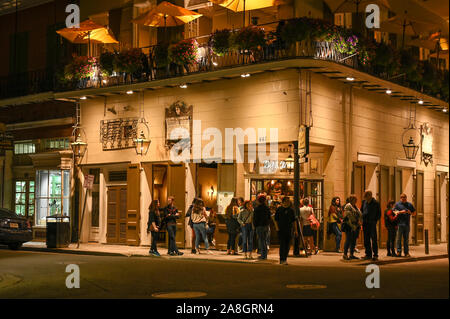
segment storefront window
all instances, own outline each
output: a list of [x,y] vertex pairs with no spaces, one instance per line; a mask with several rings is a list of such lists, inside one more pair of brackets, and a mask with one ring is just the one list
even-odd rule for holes
[[15,207],[15,211],[18,215],[26,217],[30,217],[34,215],[34,189],[35,181],[30,181],[21,180],[15,182],[15,203],[14,201]]
[[36,194],[37,212],[36,225],[45,226],[46,217],[51,215],[62,214],[68,216],[69,214],[70,200],[69,202],[70,194],[70,173],[67,169],[62,171],[56,170],[41,170],[37,172],[37,185]]

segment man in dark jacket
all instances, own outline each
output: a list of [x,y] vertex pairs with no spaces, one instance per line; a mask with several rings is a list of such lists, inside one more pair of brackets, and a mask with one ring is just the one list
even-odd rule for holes
[[267,245],[266,241],[267,239],[270,222],[271,214],[270,210],[266,203],[266,196],[262,194],[258,197],[257,202],[258,200],[258,206],[254,210],[253,223],[255,227],[258,238],[259,245],[259,249],[261,253],[259,259],[263,260],[267,260]]
[[168,254],[172,256],[179,256],[184,254],[178,250],[176,243],[176,222],[180,215],[177,208],[175,207],[174,202],[175,200],[173,196],[169,196],[167,201],[167,205],[164,209],[164,218],[167,225],[168,241]]
[[381,209],[379,203],[372,197],[372,193],[370,190],[366,190],[364,194],[364,199],[362,203],[361,209],[363,220],[364,243],[365,249],[365,255],[364,259],[373,259],[374,261],[378,259],[377,229],[377,224],[381,216]]

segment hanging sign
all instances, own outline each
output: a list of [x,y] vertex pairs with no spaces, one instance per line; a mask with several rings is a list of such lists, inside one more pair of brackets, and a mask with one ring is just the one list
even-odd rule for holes
[[429,165],[428,164],[433,162],[433,147],[432,149],[433,140],[432,129],[428,123],[424,123],[421,127],[421,162],[424,162],[427,167]]
[[85,175],[84,178],[84,182],[83,187],[87,189],[92,189],[95,177],[94,175]]
[[299,128],[298,141],[298,154],[300,158],[301,159],[306,157],[309,153],[309,133],[310,127],[309,127],[305,125],[301,125]]

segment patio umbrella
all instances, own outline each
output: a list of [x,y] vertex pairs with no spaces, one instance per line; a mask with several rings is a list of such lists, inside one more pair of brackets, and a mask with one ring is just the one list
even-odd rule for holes
[[390,9],[390,6],[388,0],[325,0],[332,12],[337,13],[354,12],[358,13],[359,12],[365,12],[366,6],[370,4],[375,4],[381,7]]
[[89,56],[90,54],[90,43],[94,43],[113,44],[119,43],[114,37],[108,28],[97,24],[93,20],[88,19],[80,23],[79,28],[66,28],[56,31],[59,35],[65,38],[69,41],[73,43],[80,44],[89,44]]
[[287,2],[286,0],[210,0],[210,2],[214,3],[229,9],[235,12],[243,12],[243,16],[244,28],[245,26],[245,14],[246,10],[254,10],[269,7],[275,6],[283,4]]
[[139,24],[147,26],[158,27],[169,27],[180,26],[192,21],[202,16],[202,14],[195,12],[173,4],[166,1],[164,1],[152,9],[142,14],[138,17],[132,20],[133,23]]
[[405,40],[405,35],[409,35],[412,36],[431,32],[435,31],[439,28],[438,25],[429,22],[425,22],[410,16],[406,10],[404,13],[393,17],[382,22],[380,26],[382,30],[380,31],[393,33],[402,34],[402,46],[404,46]]

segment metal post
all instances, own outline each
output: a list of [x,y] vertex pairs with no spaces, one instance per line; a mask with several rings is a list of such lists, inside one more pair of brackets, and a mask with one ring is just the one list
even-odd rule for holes
[[300,220],[301,219],[300,212],[299,203],[300,205],[300,167],[298,149],[298,141],[294,141],[293,143],[294,147],[294,210],[297,216],[299,216],[299,219],[297,220],[298,232],[303,245],[305,252],[307,258],[308,254],[308,253],[305,241],[303,235],[302,230],[302,226]]
[[428,255],[429,253],[429,244],[428,229],[425,229],[424,233],[425,231],[424,237],[425,235],[425,254]]
[[81,219],[81,223],[79,228],[78,235],[77,248],[79,248],[80,242],[80,240],[82,229],[84,218],[84,216],[86,205],[88,194],[88,188],[86,188],[85,196],[84,201],[82,213]]

